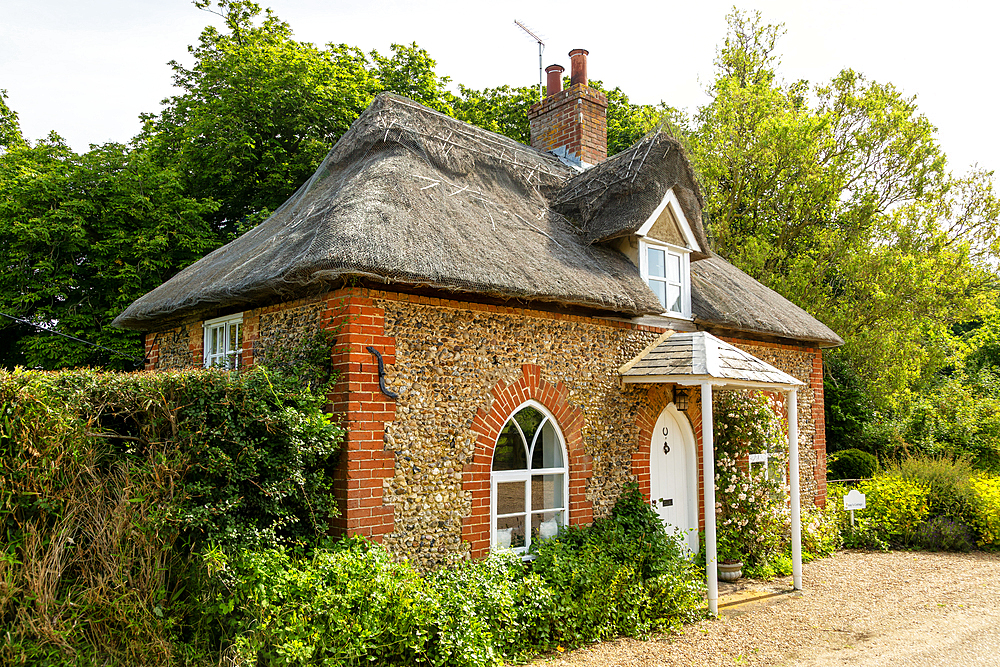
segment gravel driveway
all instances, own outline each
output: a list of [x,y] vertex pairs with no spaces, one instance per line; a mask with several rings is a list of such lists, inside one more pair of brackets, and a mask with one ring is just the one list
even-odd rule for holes
[[720,588],[721,618],[686,626],[681,634],[660,636],[647,641],[619,640],[536,661],[534,665],[589,667],[620,665],[651,667],[683,666],[781,665],[791,667],[942,665],[1000,665],[1000,553],[896,553],[840,552],[832,557],[804,565],[803,592],[790,595],[791,578],[772,582],[743,582],[737,587]]

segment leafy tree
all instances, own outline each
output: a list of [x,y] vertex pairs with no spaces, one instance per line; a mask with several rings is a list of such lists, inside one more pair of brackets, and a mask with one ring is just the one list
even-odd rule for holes
[[698,111],[690,138],[694,161],[705,184],[707,216],[717,251],[739,267],[817,316],[845,337],[847,344],[837,352],[857,373],[875,409],[905,412],[915,389],[926,385],[954,354],[950,325],[975,317],[990,301],[996,275],[988,258],[995,251],[998,208],[989,173],[976,172],[961,178],[949,174],[932,125],[918,110],[914,98],[905,96],[891,85],[868,81],[859,73],[845,69],[828,84],[812,88],[804,81],[785,83],[778,79],[775,45],[782,29],[762,22],[759,14],[747,15],[736,12],[730,16],[730,32],[718,53],[716,77],[709,88],[714,100]]
[[141,148],[116,144],[94,147],[82,156],[71,151],[57,134],[33,146],[23,143],[0,155],[0,312],[118,351],[117,355],[22,324],[0,323],[0,363],[8,367],[18,364],[46,368],[93,365],[130,369],[138,365],[127,357],[143,357],[140,334],[109,328],[111,320],[134,300],[212,248],[212,236],[203,219],[216,207],[185,195],[176,174],[155,165]]
[[327,152],[380,91],[394,91],[450,114],[451,95],[444,90],[449,79],[434,74],[435,61],[417,45],[392,45],[392,57],[366,53],[343,44],[320,47],[293,39],[292,27],[255,3],[244,0],[198,0],[195,5],[225,18],[225,32],[209,26],[202,32],[197,46],[188,47],[196,62],[190,69],[173,60],[174,83],[182,92],[164,101],[160,114],[146,114],[144,135],[162,163],[182,174],[184,189],[189,195],[220,202],[214,221],[221,241],[280,206],[315,170]]
[[21,133],[18,115],[7,104],[7,91],[0,88],[0,154],[10,148],[21,146],[25,143]]
[[528,116],[528,110],[540,101],[537,88],[530,86],[515,87],[503,86],[478,90],[459,85],[460,94],[453,103],[454,116],[460,120],[506,136],[524,144],[530,144],[530,132]]

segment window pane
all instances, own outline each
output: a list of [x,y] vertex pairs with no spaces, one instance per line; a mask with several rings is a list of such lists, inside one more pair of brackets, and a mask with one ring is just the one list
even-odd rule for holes
[[658,280],[649,280],[649,286],[656,295],[660,303],[666,307],[666,284]]
[[527,469],[527,450],[519,432],[513,422],[508,422],[498,439],[494,454],[492,469],[496,471],[509,470],[520,470]]
[[229,338],[227,352],[234,352],[238,351],[240,346],[239,331],[240,327],[238,323],[234,323],[229,326]]
[[496,514],[500,515],[513,514],[525,511],[525,480],[510,482],[501,482],[497,483]]
[[648,248],[648,275],[654,277],[665,277],[665,251],[654,248]]
[[517,421],[521,428],[525,438],[527,446],[530,448],[539,426],[545,418],[543,414],[535,408],[528,406],[519,411],[514,415],[514,419]]
[[525,519],[524,515],[520,515],[513,517],[501,518],[497,520],[497,526],[495,532],[495,543],[498,548],[517,548],[525,546]]
[[556,432],[551,422],[547,421],[538,436],[532,454],[532,469],[551,468],[558,468],[563,466],[562,449]]
[[531,482],[531,504],[532,510],[551,509],[560,509],[564,507],[563,498],[563,473],[553,475],[533,475]]
[[215,356],[221,352],[221,336],[223,327],[213,327],[210,332],[210,346],[209,355]]
[[667,253],[667,272],[666,276],[669,281],[677,283],[681,283],[681,260],[680,256],[672,253]]
[[681,291],[680,287],[673,285],[666,285],[666,292],[667,298],[665,303],[666,307],[669,312],[682,313],[681,300]]
[[559,527],[563,524],[562,511],[532,514],[532,528],[531,532],[533,540],[539,538],[546,539],[557,536]]

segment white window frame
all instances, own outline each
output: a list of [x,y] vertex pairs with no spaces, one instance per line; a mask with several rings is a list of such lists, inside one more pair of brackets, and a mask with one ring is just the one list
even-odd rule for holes
[[[560,512],[559,526],[569,525],[569,465],[564,436],[557,421],[550,411],[536,401],[530,400],[521,404],[511,412],[503,424],[498,434],[498,439],[509,423],[513,422],[520,432],[520,425],[513,419],[516,414],[527,407],[531,407],[543,414],[545,418],[539,426],[533,442],[529,444],[527,468],[523,470],[493,471],[491,460],[490,483],[490,522],[491,550],[497,550],[497,519],[521,516],[526,516],[525,533],[525,545],[518,547],[514,547],[509,550],[527,559],[531,543],[531,517],[536,514]],[[531,506],[531,476],[562,474],[562,491],[563,507],[533,510]],[[535,442],[541,434],[546,421],[551,422],[562,452],[562,467],[532,469],[531,464],[531,456]],[[497,483],[524,481],[525,496],[524,503],[524,511],[511,514],[497,515]]]
[[[234,369],[239,367],[243,348],[241,333],[243,321],[243,313],[235,315],[228,315],[203,322],[203,366],[208,367],[221,367],[227,369]],[[226,349],[220,352],[210,353],[210,344],[212,332],[221,329]],[[231,330],[235,327],[237,332],[236,338],[241,342],[238,349],[230,349],[229,343]]]
[[669,281],[656,277],[651,278],[649,274],[649,260],[648,255],[651,248],[664,251],[666,254],[678,257],[680,266],[681,311],[673,311],[665,310],[662,315],[676,318],[691,319],[690,249],[647,238],[641,238],[639,251],[640,269],[640,274],[643,280],[649,285],[651,280],[662,280],[667,285],[671,285]]

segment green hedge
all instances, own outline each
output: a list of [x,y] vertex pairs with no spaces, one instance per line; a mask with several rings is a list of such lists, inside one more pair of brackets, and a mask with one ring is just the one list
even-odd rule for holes
[[54,372],[0,371],[0,544],[0,625],[7,630],[0,637],[0,663],[43,665],[86,664],[166,665],[182,659],[177,648],[195,634],[191,624],[201,604],[195,555],[212,543],[235,549],[310,541],[324,534],[335,511],[331,491],[333,470],[343,431],[323,413],[323,387],[303,388],[301,374],[258,366],[240,374],[210,369],[152,373],[116,374],[85,370]]

